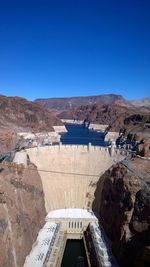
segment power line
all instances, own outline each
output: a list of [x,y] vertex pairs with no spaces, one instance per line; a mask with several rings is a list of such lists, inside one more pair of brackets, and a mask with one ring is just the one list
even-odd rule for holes
[[[81,176],[92,177],[90,176],[96,177],[100,177],[100,174],[95,175],[95,174],[76,173],[68,172],[58,171],[50,170],[38,169],[38,168],[36,169],[32,168],[28,168],[23,166],[22,169],[36,171],[49,173],[60,174],[70,175]],[[16,166],[12,166],[6,163],[5,164],[1,163],[0,164],[0,165],[4,166],[8,166],[14,168],[16,168]]]

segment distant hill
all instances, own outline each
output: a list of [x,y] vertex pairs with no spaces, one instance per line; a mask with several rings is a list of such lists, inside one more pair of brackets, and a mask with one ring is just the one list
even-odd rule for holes
[[107,104],[115,104],[121,106],[131,107],[132,105],[133,104],[126,100],[120,95],[110,94],[105,94],[107,95],[88,96],[84,96],[65,98],[54,98],[40,99],[36,99],[35,102],[37,102],[41,104],[42,106],[46,107],[51,110],[56,110],[60,111],[69,110],[73,110],[81,106],[88,105],[98,104],[102,105]]
[[150,97],[147,97],[143,99],[135,100],[131,101],[131,104],[137,107],[143,107],[141,106],[149,107],[150,109]]
[[43,107],[37,103],[28,101],[26,99],[18,97],[12,97],[0,96],[0,127],[5,127],[18,131],[30,131],[34,132],[49,131],[53,131],[52,125],[62,125],[62,122],[57,118],[47,109]]

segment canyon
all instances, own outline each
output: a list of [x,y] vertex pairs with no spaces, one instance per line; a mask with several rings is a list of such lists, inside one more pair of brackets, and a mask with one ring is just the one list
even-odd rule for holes
[[[33,147],[28,147],[25,141],[25,135],[21,137],[20,132],[30,133],[35,136],[40,133],[44,135],[55,130],[54,126],[63,126],[62,121],[51,112],[37,103],[29,102],[21,98],[8,98],[1,95],[0,116],[0,129],[1,133],[0,142],[0,230],[1,241],[0,264],[4,267],[22,267],[40,230],[44,226],[46,214],[55,210],[66,209],[84,209],[94,211],[101,225],[111,242],[112,251],[121,267],[129,266],[140,267],[147,267],[150,263],[150,213],[149,209],[150,201],[150,175],[149,162],[150,152],[149,115],[147,107],[143,109],[131,108],[116,105],[102,105],[82,106],[73,111],[70,110],[70,117],[74,119],[74,114],[83,121],[88,118],[93,123],[111,124],[111,131],[125,130],[123,136],[131,140],[136,139],[137,145],[136,155],[129,150],[112,146],[105,147],[86,145],[64,145],[60,144],[50,145],[46,143],[38,143]],[[13,158],[8,159],[2,155],[14,150]],[[67,110],[63,114],[69,114]]]

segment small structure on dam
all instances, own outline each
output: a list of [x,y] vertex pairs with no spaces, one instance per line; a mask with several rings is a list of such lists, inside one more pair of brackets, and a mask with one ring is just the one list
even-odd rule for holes
[[[117,265],[111,251],[108,246],[102,231],[100,229],[98,224],[98,220],[94,214],[92,210],[78,209],[64,209],[60,210],[56,210],[48,213],[46,217],[46,222],[44,226],[40,231],[36,241],[33,245],[30,254],[27,256],[23,267],[60,267],[61,265],[67,239],[83,239],[87,258],[88,266],[95,267],[116,267]],[[95,254],[92,253],[94,249]],[[94,256],[94,262],[93,259],[93,254]]]
[[45,219],[46,223],[39,233],[37,240],[33,245],[31,253],[27,257],[25,262],[24,267],[44,267],[42,266],[49,267],[47,266],[54,267],[60,267],[61,265],[62,259],[64,252],[67,239],[79,239],[83,238],[84,230],[85,232],[90,222],[98,224],[98,220],[92,211],[88,211],[84,209],[63,209],[61,210],[57,210],[49,212]]
[[95,216],[92,210],[80,209],[60,209],[62,210],[57,210],[49,212],[46,218],[46,222],[47,221],[58,223],[61,221],[61,229],[67,233],[67,238],[70,239],[80,239],[83,237],[83,233],[91,221],[92,222],[98,223],[98,219]]

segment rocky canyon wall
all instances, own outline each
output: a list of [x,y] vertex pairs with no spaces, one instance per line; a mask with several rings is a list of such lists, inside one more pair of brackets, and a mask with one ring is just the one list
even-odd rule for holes
[[[0,165],[0,241],[0,266],[7,267],[22,267],[26,256],[32,248],[32,245],[36,238],[39,229],[43,226],[46,213],[44,206],[44,199],[42,185],[40,177],[34,165],[28,161],[27,166],[28,169],[24,169],[24,166],[12,163]],[[31,168],[33,170],[28,170]]]
[[95,194],[96,201],[100,203],[99,208],[100,222],[103,226],[108,236],[112,242],[113,251],[121,267],[146,267],[150,266],[150,161],[137,158],[114,165],[102,175],[98,183],[100,185],[102,178],[104,181],[103,190],[98,185]]

